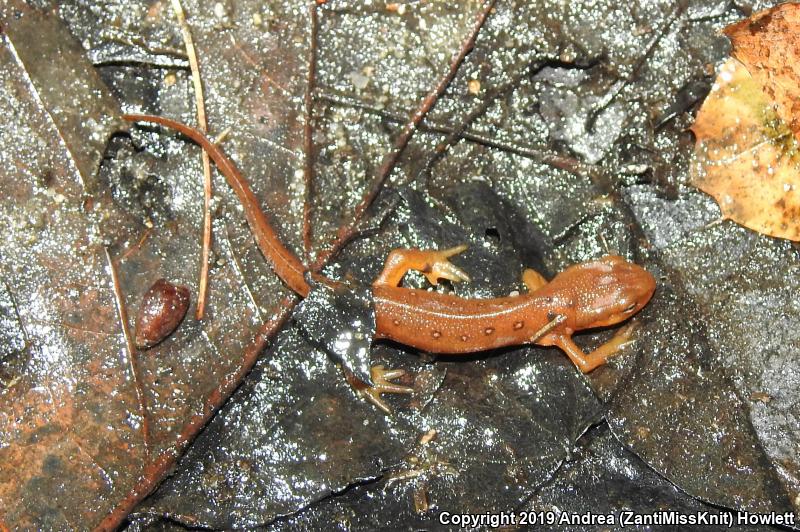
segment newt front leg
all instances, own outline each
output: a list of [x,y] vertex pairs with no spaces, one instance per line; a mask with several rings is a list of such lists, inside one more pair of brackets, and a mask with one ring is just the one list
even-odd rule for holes
[[619,354],[621,350],[632,342],[632,334],[635,329],[635,324],[629,324],[619,330],[607,341],[588,354],[584,353],[582,349],[576,345],[570,336],[564,335],[558,336],[554,341],[553,345],[555,345],[565,352],[575,365],[584,373],[589,373],[601,365],[604,365],[608,359]]

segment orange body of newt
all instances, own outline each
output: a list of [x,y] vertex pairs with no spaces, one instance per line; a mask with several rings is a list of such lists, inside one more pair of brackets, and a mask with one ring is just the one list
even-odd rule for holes
[[[412,269],[422,271],[434,285],[440,277],[456,281],[468,280],[467,275],[450,263],[447,258],[467,248],[463,246],[444,251],[405,249],[393,251],[387,259],[384,270],[372,285],[375,306],[377,338],[388,339],[432,353],[467,353],[514,345],[534,344],[560,347],[582,372],[587,372],[606,362],[629,337],[631,328],[622,329],[613,339],[587,355],[572,340],[573,333],[580,330],[614,325],[625,321],[647,304],[655,291],[655,279],[646,270],[617,256],[609,256],[569,267],[548,282],[534,270],[526,270],[523,279],[529,291],[521,295],[489,299],[468,299],[446,294],[400,287],[400,282],[407,271]],[[304,298],[311,290],[305,278],[306,268],[296,256],[283,245],[261,208],[247,182],[227,156],[200,132],[175,121],[151,115],[125,115],[126,120],[157,123],[179,131],[199,144],[212,158],[243,205],[245,215],[259,247],[283,281]],[[406,391],[399,388],[388,385],[388,391]]]

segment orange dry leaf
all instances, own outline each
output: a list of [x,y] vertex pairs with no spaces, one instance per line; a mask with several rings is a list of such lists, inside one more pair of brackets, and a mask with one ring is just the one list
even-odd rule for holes
[[[781,59],[794,58],[796,50],[781,51],[780,46],[793,47],[794,36],[779,36],[774,29],[777,20],[787,31],[786,22],[797,13],[795,7],[780,6],[770,11],[759,13],[749,20],[731,26],[724,31],[735,40],[734,49],[746,55],[750,62],[747,66],[735,59],[730,59],[724,65],[692,128],[697,138],[692,175],[692,184],[714,197],[725,217],[763,234],[800,241],[800,152],[794,124],[800,125],[800,113],[796,113],[793,99],[800,96],[800,80],[793,65],[778,66]],[[762,35],[764,41],[758,42],[757,35]],[[774,57],[771,61],[769,51],[770,46]]]
[[800,139],[800,4],[786,3],[758,13],[745,20],[728,26],[723,32],[732,42],[732,55],[745,66],[773,104],[779,117],[783,120],[798,139]]

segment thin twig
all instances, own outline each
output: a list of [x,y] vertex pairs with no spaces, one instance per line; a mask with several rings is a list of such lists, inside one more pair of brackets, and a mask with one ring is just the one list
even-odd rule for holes
[[312,247],[312,225],[311,220],[313,212],[313,189],[314,167],[315,162],[313,136],[314,132],[313,115],[314,100],[313,93],[315,85],[318,25],[317,10],[317,2],[313,0],[309,3],[310,26],[307,82],[304,97],[305,116],[304,131],[304,150],[305,154],[304,175],[305,191],[303,221],[303,243],[306,264],[310,263]]
[[488,16],[495,4],[496,0],[487,0],[478,15],[470,33],[462,43],[458,51],[453,57],[447,71],[432,90],[427,94],[395,140],[393,149],[385,156],[362,200],[356,207],[350,224],[343,225],[338,232],[337,237],[330,249],[320,254],[314,265],[315,271],[321,267],[340,250],[349,239],[351,234],[357,231],[357,226],[364,215],[373,202],[391,173],[412,136],[419,125],[447,88],[469,52],[473,49],[475,42]]
[[104,41],[111,42],[117,42],[129,46],[140,48],[149,54],[154,55],[165,55],[184,61],[188,60],[187,55],[181,50],[167,46],[155,46],[150,42],[133,32],[120,28],[110,26],[104,26],[98,29],[100,36],[104,38]]
[[434,151],[418,174],[417,179],[423,176],[427,179],[429,179],[432,168],[447,152],[450,148],[458,142],[465,134],[468,127],[476,120],[485,113],[498,97],[506,95],[511,91],[518,86],[523,77],[529,75],[529,69],[524,68],[519,70],[509,81],[499,86],[492,88],[484,97],[448,135],[443,143],[439,143]]
[[171,449],[158,455],[147,463],[135,487],[123,498],[115,502],[115,506],[96,527],[95,531],[112,531],[117,529],[121,521],[128,515],[144,496],[154,490],[167,473],[174,468],[175,462],[202,427],[206,425],[216,410],[233,392],[244,378],[249,373],[277,330],[285,324],[298,298],[290,296],[281,300],[277,305],[271,318],[261,327],[250,345],[245,348],[239,365],[233,369],[231,373],[224,375],[219,384],[206,398],[200,412],[193,413],[178,435],[172,440]]
[[24,344],[24,349],[30,349],[32,345],[31,341],[19,310],[16,298],[14,294],[4,279],[2,282],[10,300],[12,305],[16,320],[22,333]]
[[151,235],[153,231],[153,227],[147,227],[138,241],[133,245],[129,247],[124,251],[120,257],[120,260],[123,261],[127,259],[131,255],[139,251]]
[[145,454],[150,455],[150,436],[149,419],[147,408],[146,397],[138,362],[138,354],[130,330],[128,316],[116,266],[107,247],[103,247],[111,275],[112,285],[120,324],[128,353],[129,370],[133,380],[139,408],[139,414],[142,420],[142,434]]
[[534,343],[557,326],[562,323],[566,320],[566,316],[562,314],[558,314],[557,316],[552,319],[542,327],[533,334],[529,340],[530,343]]
[[247,295],[253,307],[261,320],[263,321],[264,318],[261,307],[259,306],[255,297],[247,282],[246,277],[243,272],[244,271],[237,256],[230,238],[230,233],[226,224],[224,236],[224,240],[219,240],[224,243],[227,252],[231,258],[232,267],[235,272],[237,277],[242,280],[244,291]]
[[[201,265],[198,286],[198,297],[196,311],[196,319],[201,321],[204,317],[207,296],[210,251],[212,234],[211,207],[212,195],[211,170],[210,159],[207,152],[203,149],[202,158],[204,181],[204,221],[202,237]],[[172,6],[180,27],[191,69],[195,96],[198,127],[204,134],[208,131],[202,84],[199,66],[190,28],[186,20],[180,0],[172,0]]]
[[7,283],[3,280],[2,280],[5,290],[11,302],[11,305],[13,309],[16,320],[20,327],[25,344],[25,348],[27,348],[31,345],[30,342],[29,337],[23,323],[22,319],[16,299],[16,298]]
[[[474,132],[462,131],[463,127],[453,127],[427,121],[418,127],[419,131],[437,133],[452,136],[491,148],[528,158],[538,163],[544,164],[579,175],[585,175],[585,167],[593,166],[580,162],[573,157],[522,146],[485,136]],[[405,119],[398,114],[392,113],[379,108],[344,96],[318,92],[316,97],[336,105],[358,108],[392,122],[401,122]]]

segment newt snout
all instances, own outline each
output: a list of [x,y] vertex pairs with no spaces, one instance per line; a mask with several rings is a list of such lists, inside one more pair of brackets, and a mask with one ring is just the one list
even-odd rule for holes
[[600,259],[579,264],[566,269],[555,277],[550,284],[552,290],[565,294],[571,308],[565,311],[568,319],[565,325],[574,331],[618,324],[630,318],[649,302],[655,290],[656,284],[654,277],[645,269],[618,256],[607,256]]

